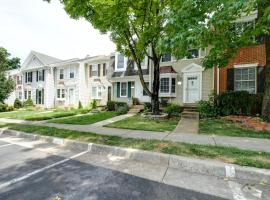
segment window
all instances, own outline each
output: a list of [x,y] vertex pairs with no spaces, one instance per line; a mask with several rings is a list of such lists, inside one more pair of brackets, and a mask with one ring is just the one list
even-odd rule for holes
[[44,81],[44,76],[43,78],[44,73],[43,70],[39,70],[38,72],[37,70],[37,81]]
[[26,72],[25,76],[26,74],[25,81],[26,83],[31,82],[32,82],[32,72]]
[[[148,95],[144,89],[143,90],[143,96],[148,96]],[[148,87],[149,90],[149,82],[145,82]]]
[[17,76],[16,79],[17,85],[23,84],[22,83],[21,76]]
[[124,56],[120,54],[118,54],[117,59],[117,69],[123,69],[124,67]]
[[102,86],[96,86],[92,87],[92,99],[101,99],[102,95]]
[[64,69],[60,69],[59,72],[59,79],[64,79]]
[[92,67],[92,76],[98,76],[98,64],[93,64]]
[[187,59],[199,58],[197,57],[199,57],[199,49],[189,49],[188,52]]
[[171,93],[175,94],[176,82],[176,78],[172,78],[171,81]]
[[121,82],[120,86],[121,86],[120,92],[120,96],[123,97],[127,97],[127,82]]
[[70,78],[74,78],[75,76],[75,68],[74,67],[70,67],[70,71],[69,76]]
[[163,93],[169,93],[170,89],[170,78],[161,78],[160,81],[160,92]]
[[27,91],[24,91],[24,98],[27,99]]
[[234,73],[234,90],[239,91],[248,91],[248,92],[253,94],[256,93],[256,67],[245,67],[241,68],[235,68]]
[[65,97],[65,89],[57,89],[57,98],[60,99],[64,99]]
[[29,89],[27,99],[32,99],[31,92]]
[[161,62],[169,62],[173,59],[172,58],[171,54],[164,54],[163,56],[162,54]]

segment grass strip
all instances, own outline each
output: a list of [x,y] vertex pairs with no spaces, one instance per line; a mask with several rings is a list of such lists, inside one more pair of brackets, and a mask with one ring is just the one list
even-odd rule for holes
[[259,138],[270,139],[270,132],[264,131],[258,131],[241,127],[240,124],[231,122],[225,120],[219,119],[202,119],[204,120],[200,120],[200,125],[199,123],[200,131],[198,131],[202,134],[210,134],[223,135],[237,137],[244,137]]
[[69,124],[77,124],[82,125],[91,124],[108,119],[114,117],[118,115],[116,112],[102,112],[98,113],[92,114],[80,116],[76,116],[63,119],[58,119],[49,121],[52,123]]
[[159,152],[170,154],[188,156],[200,158],[208,158],[222,161],[224,162],[253,167],[270,169],[270,153],[253,151],[246,150],[242,150],[237,148],[217,146],[205,145],[192,144],[186,143],[165,141],[153,140],[138,139],[128,138],[124,138],[116,136],[103,135],[99,135],[94,133],[69,130],[43,126],[17,124],[15,125],[13,124],[8,127],[14,130],[43,135],[47,136],[51,136],[77,140],[87,142],[116,146],[132,148],[150,151]]
[[106,127],[114,128],[127,129],[137,130],[152,131],[162,132],[167,131],[171,131],[175,129],[178,123],[179,119],[180,118],[173,118],[166,120],[153,120],[147,119],[138,115],[131,117],[112,123],[105,126]]

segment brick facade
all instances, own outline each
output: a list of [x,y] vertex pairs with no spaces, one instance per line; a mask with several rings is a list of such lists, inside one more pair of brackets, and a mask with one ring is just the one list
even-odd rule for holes
[[[255,45],[257,46],[253,46],[242,48],[238,51],[235,57],[231,59],[227,67],[222,68],[220,69],[219,78],[219,92],[223,92],[227,90],[227,70],[234,67],[234,65],[243,64],[251,64],[258,63],[258,66],[265,66],[266,64],[266,54],[265,45]],[[216,83],[218,78],[217,75],[217,70],[215,70],[215,76],[214,78],[215,82]],[[215,85],[215,90],[217,87],[217,83]]]

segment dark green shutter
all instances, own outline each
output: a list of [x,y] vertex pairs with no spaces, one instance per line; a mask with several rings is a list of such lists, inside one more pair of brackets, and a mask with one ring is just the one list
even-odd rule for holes
[[42,81],[46,80],[45,79],[45,70],[42,70]]
[[227,90],[233,91],[234,89],[234,68],[230,69],[228,69],[227,72]]
[[117,82],[117,98],[120,98],[120,82]]
[[44,106],[44,89],[42,89],[42,93],[41,96],[42,94],[41,98],[42,96],[41,102]]
[[131,98],[131,82],[128,82],[128,98]]
[[38,93],[38,89],[36,89],[36,104],[38,104],[38,95],[39,97]]
[[36,82],[40,81],[38,79],[39,74],[38,76],[38,71],[36,71]]
[[264,92],[265,80],[265,67],[261,66],[258,66],[257,69],[257,93],[262,93]]

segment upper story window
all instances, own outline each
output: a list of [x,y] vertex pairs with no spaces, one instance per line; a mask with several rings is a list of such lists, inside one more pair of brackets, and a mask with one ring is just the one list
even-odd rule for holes
[[22,84],[22,77],[21,76],[17,76],[16,79],[16,84],[18,85]]
[[167,54],[169,53],[162,55],[161,60],[161,62],[168,62],[172,61],[172,57],[171,54]]
[[238,68],[235,68],[234,71],[234,90],[239,91],[247,91],[252,94],[255,94],[256,92],[256,67],[242,67]]
[[92,67],[92,76],[98,76],[98,64],[93,64]]
[[188,59],[192,59],[197,58],[200,56],[199,53],[199,49],[189,49],[188,52],[188,54],[186,58]]
[[75,76],[75,67],[70,67],[69,74],[69,78],[74,78]]
[[60,69],[59,72],[59,79],[64,79],[64,69]]
[[26,72],[25,75],[25,83],[27,83],[32,82],[32,78],[33,72]]
[[37,82],[40,81],[44,81],[44,72],[46,71],[42,70],[39,70],[35,73],[38,73],[36,75],[37,79],[36,77]]
[[117,57],[117,66],[116,64],[117,68],[118,69],[124,69],[124,56],[122,54],[118,54]]

